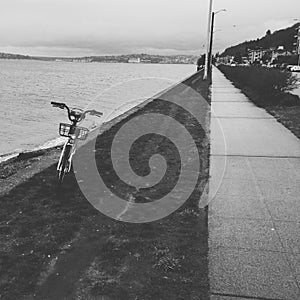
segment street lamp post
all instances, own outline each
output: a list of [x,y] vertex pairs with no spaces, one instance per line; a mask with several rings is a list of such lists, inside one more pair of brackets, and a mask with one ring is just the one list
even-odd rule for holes
[[212,48],[213,44],[214,24],[215,12],[212,12],[211,22],[211,26],[210,41],[208,56],[208,74],[212,73],[211,72],[212,66]]
[[297,35],[297,44],[296,53],[298,56],[298,66],[300,66],[300,21],[299,23],[300,19],[295,19],[293,20],[299,22],[298,26]]
[[209,47],[208,58],[208,75],[211,71],[212,67],[212,55],[213,43],[214,29],[214,25],[215,15],[221,12],[223,12],[228,11],[225,9],[221,9],[216,12],[212,12],[211,23],[210,43]]
[[300,22],[298,26],[297,39],[297,46],[298,62],[298,66],[300,66]]
[[209,0],[209,9],[208,20],[207,37],[207,41],[206,46],[207,44],[207,49],[205,59],[205,64],[204,75],[203,79],[207,80],[209,72],[209,55],[211,39],[211,26],[212,14],[212,10],[213,0]]

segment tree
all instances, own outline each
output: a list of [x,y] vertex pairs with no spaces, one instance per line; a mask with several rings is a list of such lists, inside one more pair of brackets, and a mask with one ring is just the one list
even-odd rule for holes
[[266,36],[270,36],[271,34],[271,30],[269,29],[268,31],[267,29]]
[[276,64],[285,64],[283,63],[287,64],[292,65],[297,65],[298,61],[298,55],[289,55],[285,56],[281,55],[283,56],[278,56],[274,61],[273,63]]
[[243,62],[242,56],[241,53],[236,53],[236,55],[234,57],[234,61],[238,64],[242,64]]
[[213,55],[215,56],[212,56],[212,64],[215,65],[216,61],[217,55]]
[[197,71],[199,71],[205,64],[205,59],[206,55],[204,53],[197,61]]
[[272,57],[272,54],[269,52],[265,52],[262,57],[261,59],[263,63],[267,63],[271,61]]
[[197,61],[197,65],[199,66],[201,66],[205,65],[205,56],[207,55],[204,54],[202,55],[201,56]]

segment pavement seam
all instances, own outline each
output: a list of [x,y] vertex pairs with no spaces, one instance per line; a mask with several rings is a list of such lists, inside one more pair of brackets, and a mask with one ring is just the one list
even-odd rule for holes
[[223,249],[240,250],[252,251],[261,252],[269,252],[279,254],[286,254],[293,255],[296,254],[292,252],[280,251],[265,249],[248,248],[246,247],[230,246],[226,246],[222,245],[214,246],[211,245],[211,248],[214,249]]
[[233,157],[250,158],[261,158],[278,159],[300,159],[300,156],[279,156],[273,155],[275,156],[259,155],[252,155],[234,154],[215,154],[211,153],[210,156],[221,157]]
[[[250,220],[263,221],[267,221],[270,219],[261,218],[243,217],[238,217],[226,216],[220,215],[212,210],[213,213],[216,217],[229,220],[229,219],[236,220]],[[288,220],[282,219],[274,218],[273,217],[274,221],[284,223],[295,223],[300,224],[300,221],[292,220]]]
[[235,116],[215,116],[217,115],[211,117],[214,119],[245,119],[258,120],[256,119],[263,120],[272,120],[275,118],[271,117],[251,117]]
[[211,295],[226,297],[239,298],[249,299],[258,300],[285,300],[281,298],[273,298],[259,297],[255,297],[244,295],[227,294],[221,293],[216,293],[212,292]]

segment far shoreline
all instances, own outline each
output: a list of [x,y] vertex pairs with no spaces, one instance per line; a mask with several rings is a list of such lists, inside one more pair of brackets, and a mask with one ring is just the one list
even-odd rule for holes
[[26,60],[52,61],[59,62],[82,62],[86,63],[93,62],[116,63],[121,63],[144,64],[196,64],[198,57],[197,55],[176,54],[172,55],[167,55],[143,54],[135,54],[113,55],[95,55],[89,56],[71,57],[49,56],[25,55],[5,53],[0,53],[0,59],[4,59],[19,60],[21,59]]
[[63,63],[68,63],[87,64],[119,64],[138,65],[197,65],[194,63],[149,63],[144,63],[146,62],[138,63],[118,62],[99,62],[95,61],[91,62],[77,61],[66,61],[68,60],[60,61],[51,60],[31,59],[16,59],[4,58],[0,58],[0,62],[3,61],[19,61],[44,62]]

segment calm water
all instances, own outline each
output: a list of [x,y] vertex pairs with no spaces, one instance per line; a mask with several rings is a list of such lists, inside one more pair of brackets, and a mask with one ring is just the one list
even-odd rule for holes
[[[49,105],[51,101],[64,102],[74,107],[97,109],[105,113],[103,119],[108,120],[113,115],[119,114],[146,99],[195,72],[195,65],[166,65],[144,64],[117,64],[48,62],[20,60],[0,60],[0,102],[2,111],[0,121],[0,135],[2,140],[0,146],[0,155],[11,153],[54,145],[58,136],[58,123],[67,121],[66,113]],[[96,120],[91,119],[86,121],[86,126],[92,125]]]

